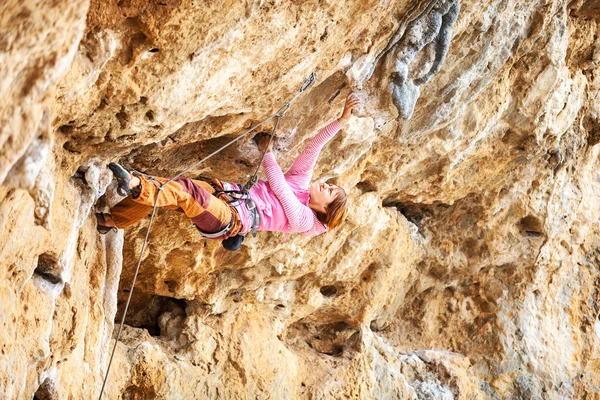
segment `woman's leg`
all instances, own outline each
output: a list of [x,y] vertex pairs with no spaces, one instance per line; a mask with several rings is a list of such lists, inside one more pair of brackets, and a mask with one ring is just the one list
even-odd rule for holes
[[132,198],[132,195],[128,195],[127,197],[110,209],[110,216],[107,222],[110,224],[111,220],[117,228],[124,229],[143,219],[152,212],[152,206],[149,206],[138,203]]
[[[212,195],[214,190],[210,184],[206,182],[193,180],[186,178],[178,178],[164,185],[157,201],[157,207],[164,207],[185,213],[200,230],[207,233],[212,233],[220,231],[229,224],[232,218],[232,211],[228,204]],[[130,195],[110,210],[116,227],[123,228],[136,222],[148,215],[152,210],[160,184],[167,182],[167,178],[154,178],[150,179],[144,176],[136,175],[140,182],[141,188],[139,195],[134,198]]]

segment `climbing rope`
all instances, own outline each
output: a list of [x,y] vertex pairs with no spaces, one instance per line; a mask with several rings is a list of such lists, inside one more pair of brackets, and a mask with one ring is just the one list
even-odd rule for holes
[[278,110],[250,128],[236,138],[229,142],[194,164],[165,182],[159,185],[153,180],[158,189],[155,197],[151,215],[144,241],[141,248],[132,283],[115,340],[99,397],[99,400],[101,400],[108,378],[113,359],[124,322],[140,267],[144,252],[147,245],[150,231],[155,215],[158,202],[158,198],[165,185],[178,178],[249,134],[270,120],[275,118],[275,124],[268,144],[262,153],[260,161],[255,172],[244,186],[244,191],[249,191],[258,180],[258,173],[266,152],[273,140],[280,120],[287,112],[290,108],[293,102],[316,81],[316,73],[313,72],[307,77],[302,86],[292,99],[287,102]]

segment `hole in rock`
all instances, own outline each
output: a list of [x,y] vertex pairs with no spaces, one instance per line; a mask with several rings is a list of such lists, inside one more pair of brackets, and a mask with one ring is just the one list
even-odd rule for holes
[[343,354],[345,347],[352,348],[356,347],[352,344],[358,336],[354,336],[359,330],[344,321],[339,321],[327,324],[317,324],[300,321],[290,326],[286,336],[286,340],[289,345],[296,343],[303,342],[309,347],[320,353],[335,356],[339,356]]
[[80,154],[80,151],[76,148],[74,143],[70,141],[68,141],[63,144],[63,149],[64,149],[69,152],[76,154]]
[[421,209],[418,205],[412,204],[399,204],[395,206],[401,214],[410,222],[420,228],[423,218],[424,220],[424,215]]
[[436,279],[445,280],[448,276],[449,271],[447,266],[437,262],[432,262],[431,264],[427,264],[423,262],[421,262],[417,265],[428,274]]
[[245,159],[239,159],[235,161],[237,162],[236,163],[245,167],[252,167],[254,164],[253,165],[252,161]]
[[451,206],[443,203],[425,204],[409,202],[402,202],[392,198],[387,198],[382,201],[382,207],[395,207],[407,220],[415,225],[420,230],[426,221]]
[[148,381],[147,379],[144,379],[145,384],[141,384],[140,386],[130,386],[126,388],[122,395],[121,399],[125,400],[152,399],[157,398],[157,393]]
[[154,121],[154,112],[152,110],[148,110],[150,111],[147,111],[145,115],[148,120],[150,121]]
[[155,53],[159,52],[159,49],[157,48],[153,48],[149,50],[147,50],[151,53]]
[[50,378],[46,378],[35,393],[33,399],[36,400],[54,400],[58,399],[58,394],[55,388],[54,382]]
[[547,157],[547,161],[550,166],[555,169],[562,165],[564,162],[564,155],[559,151],[549,151]]
[[370,322],[370,330],[374,332],[379,332],[384,330],[387,328],[388,324],[385,320],[381,319],[375,319]]
[[343,351],[343,347],[344,346],[335,344],[330,347],[330,350],[322,351],[323,354],[325,354],[333,356],[338,356],[342,355]]
[[374,262],[375,263],[372,263],[365,269],[361,275],[361,280],[364,282],[370,282],[374,279],[375,275],[375,271],[379,268],[380,265],[378,263]]
[[530,238],[538,238],[544,236],[543,225],[539,219],[533,216],[529,215],[520,220],[518,225],[519,229],[523,236]]
[[165,280],[164,282],[167,286],[169,291],[171,292],[175,292],[177,288],[177,282],[172,280]]
[[341,88],[337,90],[336,91],[327,101],[330,104],[339,96],[341,92]]
[[594,146],[599,143],[600,143],[600,129],[599,129],[594,126],[589,128],[588,129],[589,134],[588,139],[588,145],[590,146]]
[[59,133],[67,134],[71,133],[74,129],[74,128],[72,125],[66,124],[59,127],[58,130]]
[[106,98],[102,98],[98,107],[98,110],[104,110],[108,104],[108,102]]
[[[145,46],[145,44],[147,41],[147,35],[140,31],[132,35],[128,45],[125,49],[124,54],[124,59],[128,64],[131,60],[135,49]],[[125,18],[124,25],[134,30],[143,30],[143,25],[138,17],[134,17],[130,18]]]
[[325,30],[320,37],[320,41],[324,41],[328,36],[328,32],[326,28]]
[[360,351],[362,347],[362,334],[360,331],[356,331],[351,335],[345,343],[344,346],[345,349],[355,351]]
[[360,182],[356,184],[356,186],[362,193],[363,194],[376,191],[377,189],[376,185],[371,182],[367,180]]
[[[127,325],[138,328],[146,329],[151,336],[165,336],[164,329],[170,330],[175,329],[182,324],[187,315],[185,310],[186,306],[185,300],[155,295],[149,295],[139,294],[133,298],[125,320]],[[122,310],[124,305],[124,301],[119,306],[119,311],[115,317],[116,323],[119,323],[122,316]],[[122,299],[126,299],[125,295]]]
[[89,169],[89,166],[87,166],[81,165],[83,166],[79,166],[75,173],[72,177],[72,179],[78,179],[82,181],[85,185],[88,185],[88,182],[85,176]]
[[122,105],[120,112],[116,113],[115,116],[119,122],[120,124],[121,129],[125,129],[127,127],[128,119],[129,121],[129,116],[127,112],[125,112],[124,108]]
[[[27,71],[25,76],[23,80],[24,83],[21,89],[21,97],[25,97],[29,95],[29,94],[33,89],[35,87],[38,80],[42,75],[43,69],[39,68],[30,68],[23,71]],[[56,53],[53,53],[54,55],[50,61],[50,59],[44,60],[48,65],[52,65],[55,61]]]
[[337,295],[338,289],[333,285],[329,285],[321,287],[320,291],[323,296],[328,297],[333,297]]
[[58,284],[62,282],[60,266],[57,260],[56,256],[49,253],[43,253],[38,258],[38,263],[36,269],[34,270],[34,274],[49,282],[53,284]]
[[243,289],[235,289],[229,292],[229,296],[231,297],[233,302],[237,303],[241,301],[242,301],[243,297],[244,291]]
[[473,297],[473,301],[479,308],[483,313],[495,313],[497,308],[495,304],[482,296],[478,295]]

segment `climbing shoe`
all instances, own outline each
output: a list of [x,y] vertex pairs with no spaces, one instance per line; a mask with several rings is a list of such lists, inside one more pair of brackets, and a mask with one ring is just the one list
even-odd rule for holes
[[117,232],[118,229],[115,226],[111,227],[106,225],[106,215],[103,213],[97,213],[95,214],[97,221],[97,230],[100,234],[104,235],[111,231],[113,231]]
[[129,185],[131,178],[130,173],[117,163],[112,162],[108,164],[108,168],[112,171],[114,176],[118,183],[117,192],[120,196],[128,196],[131,192]]
[[236,235],[228,238],[222,241],[222,246],[226,249],[230,251],[234,251],[238,250],[242,243],[245,238],[245,235]]

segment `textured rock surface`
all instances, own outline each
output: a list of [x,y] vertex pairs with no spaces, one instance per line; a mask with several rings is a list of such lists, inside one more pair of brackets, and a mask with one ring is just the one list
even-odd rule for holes
[[[158,212],[112,367],[105,398],[356,399],[534,399],[597,398],[600,391],[600,175],[598,0],[461,1],[457,20],[458,1],[264,1],[230,2],[141,1],[9,2],[0,4],[0,326],[0,389],[7,399],[97,398],[110,354],[115,318],[120,318],[146,230],[146,222],[102,237],[96,233],[93,212],[117,201],[105,163],[119,160],[152,174],[168,176],[181,171],[271,113],[293,95],[309,72],[318,71],[319,81],[295,103],[281,123],[277,159],[287,167],[316,128],[338,116],[345,96],[354,89],[365,101],[349,125],[322,153],[314,178],[335,181],[348,189],[352,201],[350,217],[339,231],[311,239],[263,232],[232,254],[201,238],[184,217],[170,212]],[[188,174],[240,182],[251,172],[260,154],[248,138]]]

